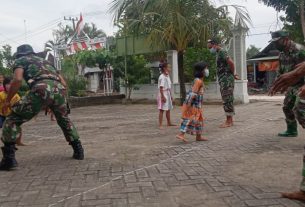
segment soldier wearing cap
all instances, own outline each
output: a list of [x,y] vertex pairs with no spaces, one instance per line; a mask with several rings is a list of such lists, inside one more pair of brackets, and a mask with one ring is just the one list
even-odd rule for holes
[[[278,71],[279,75],[292,71],[296,65],[304,61],[305,59],[305,51],[298,48],[298,46],[289,38],[289,34],[285,31],[279,30],[281,31],[271,32],[272,39],[271,41],[280,52],[279,59],[279,69]],[[283,106],[283,111],[285,115],[286,122],[287,128],[285,132],[278,133],[278,136],[285,137],[295,137],[298,135],[296,117],[294,111],[293,111],[296,106],[296,102],[298,90],[304,83],[304,79],[300,79],[297,83],[290,87],[288,89],[285,95]]]
[[217,56],[217,71],[218,81],[220,86],[220,90],[223,102],[223,106],[226,116],[226,121],[219,127],[222,128],[229,127],[233,126],[233,115],[235,115],[234,104],[233,106],[234,98],[234,85],[235,81],[233,80],[239,80],[239,78],[237,74],[235,74],[235,68],[233,60],[229,57],[227,52],[219,45],[217,40],[215,39],[209,39],[208,42],[207,46],[212,54],[216,54]]
[[3,157],[0,163],[0,170],[9,170],[17,166],[17,162],[15,158],[15,147],[16,139],[20,132],[20,126],[24,123],[30,120],[40,112],[43,106],[45,106],[51,109],[55,116],[58,124],[61,128],[67,141],[73,147],[73,158],[79,160],[84,159],[84,151],[82,146],[76,129],[68,116],[68,112],[66,96],[66,89],[61,82],[61,80],[54,67],[51,63],[35,55],[33,48],[29,45],[25,44],[17,47],[16,58],[13,68],[14,72],[14,78],[6,100],[3,107],[4,112],[8,108],[11,98],[16,94],[20,87],[23,79],[26,81],[30,88],[30,92],[21,99],[20,103],[14,106],[12,114],[8,116],[4,124],[1,140],[5,144],[2,148]]

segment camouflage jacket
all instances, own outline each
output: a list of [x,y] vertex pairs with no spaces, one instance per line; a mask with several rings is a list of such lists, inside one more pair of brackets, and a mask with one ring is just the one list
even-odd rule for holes
[[[295,43],[293,43],[289,49],[289,50],[280,53],[279,58],[279,66],[278,75],[280,75],[291,71],[294,70],[295,66],[300,63],[304,61],[305,61],[305,51],[297,48]],[[303,85],[304,83],[304,79],[302,79],[295,85]]]
[[226,51],[222,49],[217,52],[217,74],[218,78],[222,78],[225,75],[229,75],[227,74],[233,75],[233,74],[228,63],[227,64],[227,60],[229,57],[227,51]]
[[28,55],[19,58],[15,60],[13,67],[13,71],[17,68],[23,68],[24,72],[23,77],[29,86],[34,79],[34,81],[40,79],[48,79],[48,77],[50,77],[55,78],[59,80],[59,77],[54,66],[48,61],[45,60],[37,56],[33,55]]

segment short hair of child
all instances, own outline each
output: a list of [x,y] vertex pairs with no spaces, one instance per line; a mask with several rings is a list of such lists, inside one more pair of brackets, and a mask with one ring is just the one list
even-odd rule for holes
[[194,77],[196,78],[200,78],[204,77],[204,75],[203,70],[208,66],[207,63],[202,61],[203,62],[199,62],[195,64],[194,64],[193,68],[194,66]]
[[6,91],[7,91],[6,86],[6,84],[10,84],[12,80],[12,78],[10,77],[5,77],[3,82],[3,86],[5,90]]
[[166,63],[161,63],[159,64],[159,68],[161,72],[162,73],[163,73],[165,69],[166,69],[169,64],[165,62]]

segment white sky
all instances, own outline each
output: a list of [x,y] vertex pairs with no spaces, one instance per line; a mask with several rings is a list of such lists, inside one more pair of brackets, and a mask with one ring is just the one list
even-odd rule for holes
[[[246,39],[246,43],[247,47],[250,45],[254,45],[259,48],[263,49],[268,43],[271,38],[270,31],[275,31],[281,29],[283,26],[278,17],[285,14],[282,12],[278,14],[273,7],[268,7],[262,3],[258,3],[258,0],[221,0],[227,4],[235,4],[244,6],[248,11],[252,21],[252,27],[250,27],[249,35]],[[232,14],[234,11],[232,9]]]
[[[107,35],[113,35],[116,30],[112,25],[112,16],[107,11],[112,0],[51,0],[47,1],[35,0],[0,0],[1,9],[0,16],[0,45],[9,44],[13,47],[13,53],[18,45],[26,43],[31,44],[36,52],[43,50],[44,44],[48,40],[53,39],[51,31],[57,28],[58,23],[62,22],[64,24],[68,23],[72,25],[71,21],[65,21],[64,16],[68,17],[69,16],[79,17],[81,11],[83,14],[83,18],[85,22],[92,22],[105,31]],[[260,34],[263,33],[268,33],[277,29],[282,25],[276,25],[277,16],[274,9],[258,3],[258,0],[221,0],[227,4],[237,4],[245,6],[249,12],[253,23],[253,27],[248,34],[252,36],[247,37],[247,46],[252,44],[260,48],[266,46],[270,38],[270,34]],[[212,0],[219,2],[220,0]]]

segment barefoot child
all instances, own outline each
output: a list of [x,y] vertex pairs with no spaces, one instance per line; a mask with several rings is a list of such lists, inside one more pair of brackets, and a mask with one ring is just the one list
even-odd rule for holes
[[167,126],[175,126],[175,125],[171,123],[170,116],[170,110],[174,109],[173,108],[173,104],[172,101],[173,99],[171,93],[171,81],[169,76],[170,72],[170,68],[168,63],[162,63],[164,64],[160,64],[160,69],[162,74],[159,76],[158,83],[158,90],[159,88],[157,100],[159,112],[159,126],[160,130],[162,127],[163,115],[164,111],[166,111]]
[[49,113],[50,117],[51,122],[52,121],[56,121],[55,116],[54,118],[54,114],[51,109],[47,107],[45,110],[45,113],[46,117]]
[[207,141],[207,139],[202,136],[203,124],[204,119],[202,112],[203,90],[204,84],[203,79],[204,75],[208,76],[207,64],[203,62],[199,62],[194,65],[194,81],[191,89],[188,93],[182,107],[182,119],[180,129],[180,133],[176,137],[184,142],[188,142],[185,138],[185,133],[192,134],[196,134],[196,141]]
[[[2,126],[6,118],[12,111],[11,107],[17,103],[20,99],[20,96],[17,94],[11,99],[10,106],[7,111],[3,111],[3,104],[5,101],[7,96],[7,92],[9,91],[11,84],[12,79],[8,77],[5,77],[3,83],[4,91],[0,92],[0,128],[2,128]],[[25,145],[21,140],[22,135],[22,131],[20,131],[20,135],[16,140],[16,144],[20,146],[25,146]]]

